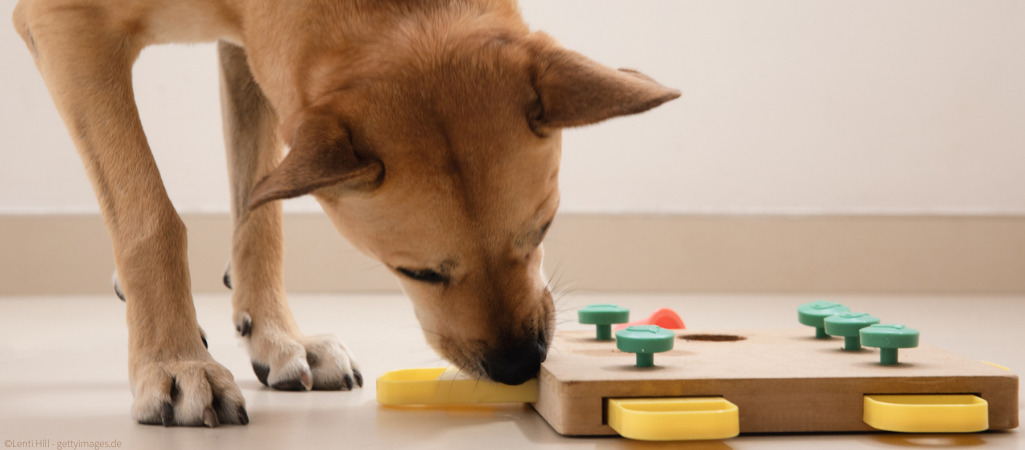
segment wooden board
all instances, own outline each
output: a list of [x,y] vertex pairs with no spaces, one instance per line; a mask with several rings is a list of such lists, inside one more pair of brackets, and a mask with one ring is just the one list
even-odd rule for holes
[[[1012,429],[1018,426],[1018,377],[1007,370],[926,345],[901,351],[899,366],[880,366],[878,349],[849,352],[841,350],[842,339],[815,340],[811,328],[785,331],[715,332],[707,333],[679,330],[673,351],[655,354],[655,368],[634,368],[634,355],[617,351],[614,341],[594,341],[594,331],[559,332],[539,375],[539,395],[534,407],[561,435],[616,435],[615,431],[606,425],[605,398],[722,396],[739,407],[741,433],[874,431],[862,421],[864,394],[975,394],[988,401],[990,430]],[[739,340],[698,340],[703,336],[743,337]]]

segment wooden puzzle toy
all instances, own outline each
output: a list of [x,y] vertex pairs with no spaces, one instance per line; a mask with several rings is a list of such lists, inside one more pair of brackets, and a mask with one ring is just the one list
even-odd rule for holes
[[[557,333],[555,344],[536,379],[521,387],[444,377],[442,368],[429,373],[393,372],[378,379],[378,400],[385,405],[408,404],[473,403],[488,401],[527,402],[560,434],[576,436],[618,435],[641,440],[725,439],[743,433],[842,432],[886,431],[945,433],[1011,429],[1018,426],[1018,377],[1003,367],[967,358],[927,345],[919,345],[919,332],[903,325],[881,324],[879,319],[831,302],[817,302],[798,307],[799,323],[817,328],[815,337],[797,329],[769,330],[734,330],[698,333],[646,325],[629,327],[616,333],[616,344],[602,338],[602,332],[566,331]],[[604,305],[579,313],[580,321],[601,326],[627,321],[618,307]],[[897,350],[911,348],[902,361],[897,360]],[[844,344],[830,336],[844,336]]]

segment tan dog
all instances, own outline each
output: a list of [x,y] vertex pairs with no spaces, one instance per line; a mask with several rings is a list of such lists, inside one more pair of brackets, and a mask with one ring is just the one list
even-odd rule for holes
[[[20,0],[13,22],[28,46],[86,166],[112,238],[121,287],[126,296],[134,418],[143,423],[193,425],[248,422],[243,397],[229,372],[213,360],[203,345],[192,302],[186,256],[186,230],[166,194],[141,126],[132,93],[131,66],[142,48],[152,44],[219,40],[223,109],[235,224],[231,269],[235,325],[247,342],[254,369],[263,383],[278,389],[350,389],[363,379],[345,347],[333,337],[302,335],[286,303],[282,268],[281,199],[313,193],[344,237],[398,274],[432,347],[465,371],[513,385],[536,375],[553,332],[553,306],[541,267],[541,242],[557,210],[561,129],[644,111],[680,95],[636,72],[610,69],[560,47],[544,34],[528,31],[513,0],[331,0],[255,1],[229,0]],[[282,161],[283,141],[292,149]]]

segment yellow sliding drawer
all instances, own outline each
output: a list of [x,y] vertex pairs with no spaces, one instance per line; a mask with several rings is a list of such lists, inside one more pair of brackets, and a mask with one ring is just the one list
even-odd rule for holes
[[639,440],[658,441],[687,440],[714,440],[730,438],[739,435],[739,408],[722,397],[702,397],[700,398],[644,398],[608,399],[608,425],[623,437]]
[[864,422],[875,429],[887,431],[910,433],[967,433],[983,431],[989,429],[988,412],[988,404],[985,400],[974,395],[864,395]]
[[424,368],[397,370],[386,373],[377,380],[377,401],[382,405],[433,405],[456,404],[509,403],[531,403],[537,401],[538,389],[537,379],[532,379],[520,385],[512,386],[462,376],[455,371],[451,371],[444,368]]

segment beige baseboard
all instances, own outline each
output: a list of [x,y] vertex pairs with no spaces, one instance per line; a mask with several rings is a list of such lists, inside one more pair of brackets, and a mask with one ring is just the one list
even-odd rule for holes
[[[587,215],[565,214],[558,218],[546,242],[546,268],[565,286],[584,291],[673,292],[963,292],[994,293],[1025,292],[1025,216],[686,216]],[[0,215],[0,295],[94,294],[111,292],[110,277],[114,267],[107,233],[99,216],[87,215]],[[286,284],[294,292],[352,291],[373,292],[397,291],[397,281],[378,263],[359,255],[338,236],[325,216],[311,214],[286,215]],[[220,278],[228,257],[231,227],[228,215],[188,215],[192,278],[195,292],[225,292]]]

